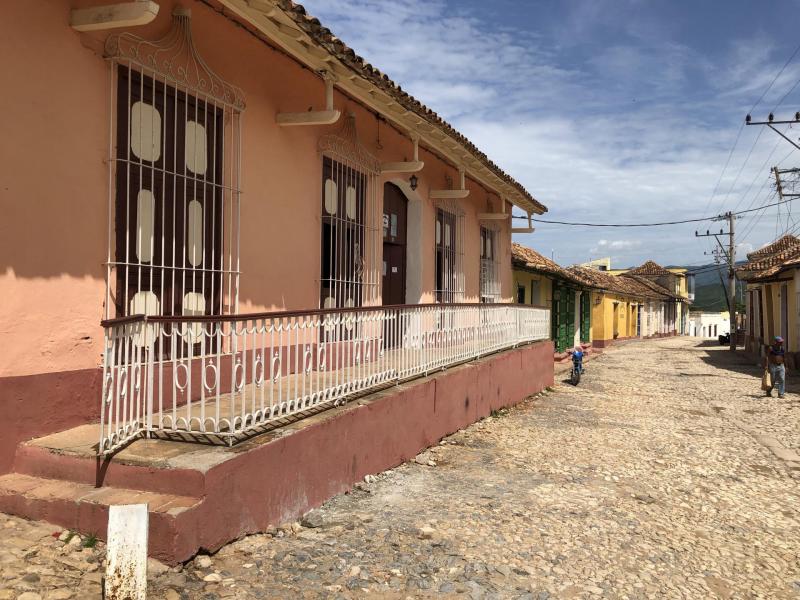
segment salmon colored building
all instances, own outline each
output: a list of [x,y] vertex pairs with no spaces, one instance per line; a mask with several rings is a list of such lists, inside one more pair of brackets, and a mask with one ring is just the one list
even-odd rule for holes
[[[546,208],[457,131],[342,43],[300,6],[284,0],[139,0],[117,3],[85,0],[10,3],[0,26],[6,88],[0,99],[3,114],[0,261],[0,399],[5,417],[0,434],[0,509],[101,534],[108,504],[137,498],[151,505],[151,552],[171,562],[299,514],[369,474],[409,458],[422,448],[498,407],[518,401],[553,382],[547,309],[512,305],[511,209],[542,214]],[[296,423],[290,431],[273,432],[285,423]]]

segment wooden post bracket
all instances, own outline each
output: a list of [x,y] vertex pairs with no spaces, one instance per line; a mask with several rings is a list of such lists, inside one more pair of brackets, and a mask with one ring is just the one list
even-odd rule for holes
[[478,213],[478,220],[484,220],[482,221],[492,220],[496,220],[500,221],[509,219],[512,215],[506,211],[506,203],[505,199],[501,197],[500,199],[501,205],[501,212]]
[[424,162],[419,160],[419,137],[415,135],[412,137],[413,147],[413,161],[407,161],[381,163],[381,173],[414,173],[420,171],[424,166]]
[[462,166],[459,170],[460,189],[440,190],[431,190],[428,196],[432,199],[463,199],[469,197],[469,191],[465,185],[465,170]]
[[335,123],[341,115],[340,111],[335,109],[333,105],[333,85],[335,80],[334,76],[327,72],[322,73],[325,83],[325,110],[317,111],[277,113],[276,117],[276,121],[279,126],[300,126],[329,125]]
[[532,224],[531,215],[530,213],[527,213],[527,219],[528,223],[527,227],[520,227],[518,228],[512,227],[511,233],[532,233],[535,229]]
[[132,0],[127,2],[76,9],[71,9],[69,23],[72,28],[79,32],[138,26],[147,24],[153,21],[159,12],[159,6],[156,2],[149,0]]

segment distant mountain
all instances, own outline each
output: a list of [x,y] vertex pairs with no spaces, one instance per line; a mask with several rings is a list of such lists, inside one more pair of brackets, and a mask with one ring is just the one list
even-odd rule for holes
[[[712,312],[720,312],[728,310],[726,299],[727,293],[727,268],[711,263],[703,266],[682,267],[695,274],[695,299],[690,310]],[[744,305],[744,283],[737,280],[737,303],[740,307]]]

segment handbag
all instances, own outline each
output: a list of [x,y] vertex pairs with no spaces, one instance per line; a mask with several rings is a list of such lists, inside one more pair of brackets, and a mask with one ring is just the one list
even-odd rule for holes
[[768,367],[766,368],[762,377],[761,385],[761,389],[765,391],[771,390],[772,386],[772,381],[771,374]]

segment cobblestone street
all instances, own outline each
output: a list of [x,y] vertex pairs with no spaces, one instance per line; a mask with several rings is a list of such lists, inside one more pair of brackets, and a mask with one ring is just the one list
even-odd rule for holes
[[[800,598],[800,469],[795,452],[800,453],[800,381],[790,377],[786,399],[764,398],[759,388],[760,369],[740,356],[731,357],[725,349],[682,337],[656,341],[634,342],[609,351],[587,365],[587,373],[577,389],[558,380],[555,389],[461,431],[401,467],[370,477],[349,494],[335,498],[303,520],[263,535],[251,536],[174,570],[153,563],[149,597],[167,599],[425,597],[510,598]],[[81,550],[80,540],[59,541],[57,527],[0,516],[6,542],[0,550],[0,598],[99,598],[103,547]]]

